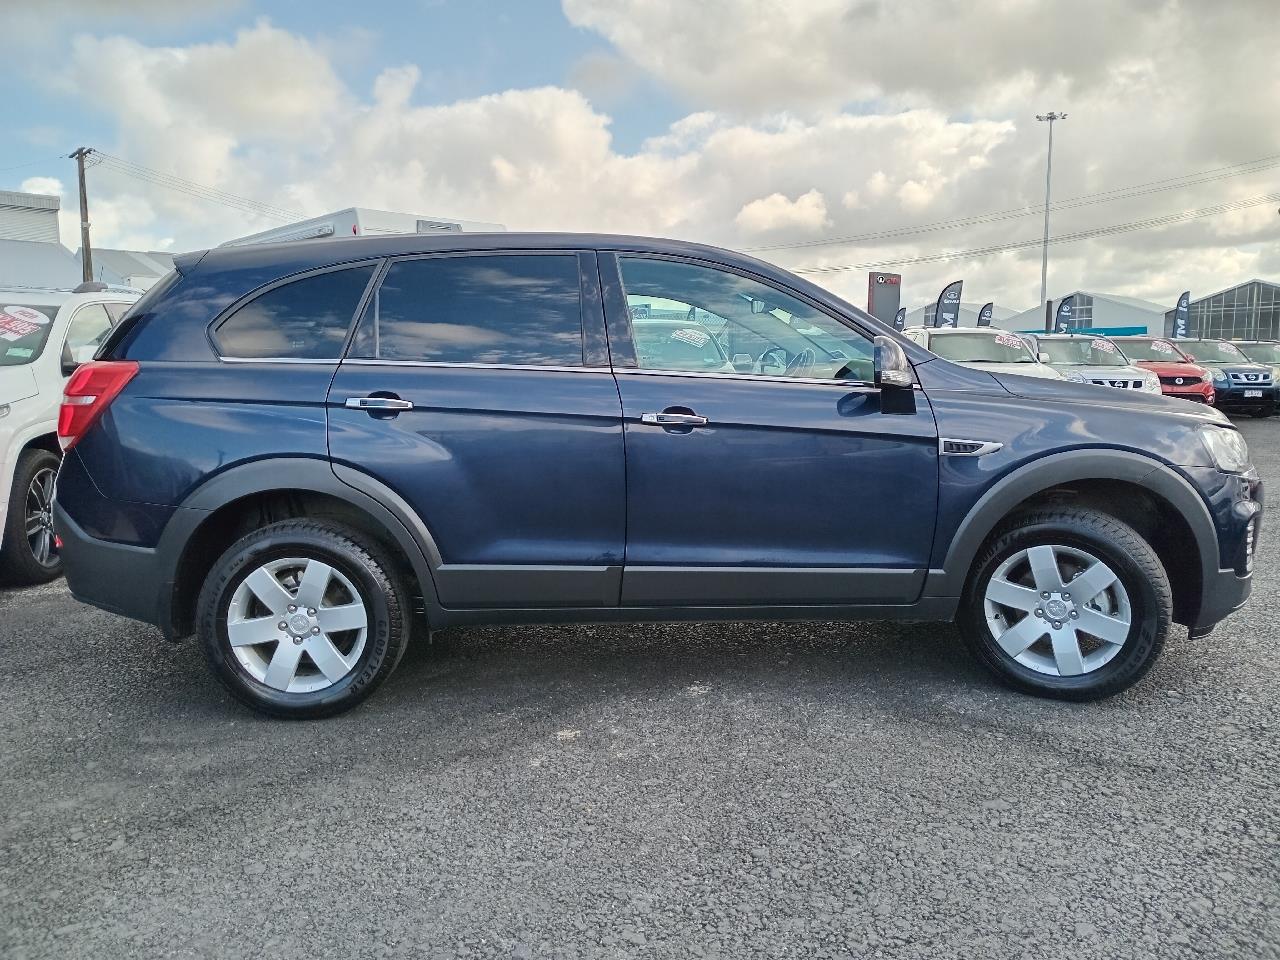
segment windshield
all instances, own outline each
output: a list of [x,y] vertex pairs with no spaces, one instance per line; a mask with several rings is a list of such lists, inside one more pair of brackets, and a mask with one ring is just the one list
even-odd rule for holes
[[636,318],[633,322],[633,336],[641,364],[646,368],[698,371],[718,370],[726,366],[727,360],[714,337],[703,325],[692,321],[680,322],[650,321]]
[[1124,352],[1131,360],[1177,363],[1185,361],[1180,353],[1169,341],[1161,339],[1149,340],[1125,340],[1120,343]]
[[1036,361],[1025,341],[1015,334],[1003,333],[993,335],[978,333],[951,333],[931,336],[929,342],[930,351],[945,359],[955,362],[1032,363]]
[[57,305],[41,304],[11,304],[0,307],[0,366],[20,365],[30,363],[40,355],[48,338],[53,322],[59,309]]
[[1242,352],[1250,361],[1272,364],[1280,363],[1280,343],[1260,343],[1245,345]]
[[1073,366],[1127,366],[1127,360],[1114,344],[1104,338],[1073,338],[1064,340],[1042,339],[1037,341],[1038,348],[1048,355],[1050,364]]
[[1245,363],[1249,362],[1243,353],[1232,343],[1225,341],[1203,341],[1189,344],[1185,350],[1198,362],[1208,364]]

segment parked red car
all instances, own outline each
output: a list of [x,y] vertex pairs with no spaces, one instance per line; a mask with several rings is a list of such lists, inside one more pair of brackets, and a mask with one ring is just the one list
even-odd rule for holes
[[1152,371],[1159,377],[1163,394],[1212,405],[1216,398],[1211,376],[1208,370],[1196,364],[1169,339],[1150,337],[1111,337],[1130,361],[1141,367]]

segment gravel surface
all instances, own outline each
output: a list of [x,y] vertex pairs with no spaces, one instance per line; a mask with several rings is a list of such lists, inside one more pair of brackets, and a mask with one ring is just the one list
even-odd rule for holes
[[[3,958],[720,957],[1280,957],[1280,750],[1277,746],[1280,522],[1262,542],[1253,601],[1210,637],[1191,644],[1180,629],[1140,687],[1104,703],[1080,706],[1031,699],[1000,689],[963,651],[953,627],[873,624],[560,627],[452,631],[410,651],[390,683],[354,714],[312,724],[264,721],[237,705],[208,677],[194,644],[167,646],[155,630],[76,604],[61,585],[0,593],[0,950]],[[1272,490],[1280,490],[1280,420],[1241,423]]]

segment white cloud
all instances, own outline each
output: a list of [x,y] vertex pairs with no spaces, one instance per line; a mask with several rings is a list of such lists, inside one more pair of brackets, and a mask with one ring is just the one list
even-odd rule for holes
[[735,224],[748,235],[769,233],[780,229],[795,228],[801,231],[813,232],[830,225],[823,195],[817,189],[812,189],[792,200],[780,193],[775,193],[748,203],[741,208],[734,219]]
[[[661,0],[565,0],[570,19],[609,38],[616,51],[577,65],[574,90],[555,87],[507,90],[451,103],[426,103],[414,64],[386,67],[368,90],[350,88],[333,68],[338,49],[259,21],[220,43],[154,47],[126,37],[83,35],[73,40],[63,91],[88,100],[115,128],[111,153],[230,192],[310,213],[357,205],[503,222],[516,229],[604,230],[670,235],[742,247],[921,228],[917,235],[765,252],[784,266],[858,265],[1038,237],[1045,131],[1031,116],[1051,107],[1071,112],[1055,132],[1055,196],[1071,197],[1280,152],[1280,76],[1261,53],[1276,43],[1230,46],[1242,36],[1275,32],[1274,19],[1233,6],[1213,13],[1157,1],[1100,18],[1089,4],[1070,17],[1056,4],[980,0],[960,5],[708,0],[698,4]],[[1156,232],[1131,234],[1054,248],[1052,290],[1083,286],[1166,300],[1185,287],[1217,290],[1277,261],[1274,205]],[[95,243],[197,248],[275,224],[123,176],[102,164],[89,170]],[[1035,302],[1040,254],[1035,248],[1000,255],[905,267],[904,303],[930,300],[945,281],[962,275],[972,296],[1020,308]],[[618,152],[598,98],[621,95],[632,71],[646,71],[690,102],[691,112],[629,153]],[[1055,233],[1152,216],[1272,190],[1275,171],[1055,214]],[[939,221],[1022,207],[1034,215],[949,229],[930,228]],[[862,269],[818,278],[858,302],[866,286]],[[1219,69],[1229,47],[1234,69]]]

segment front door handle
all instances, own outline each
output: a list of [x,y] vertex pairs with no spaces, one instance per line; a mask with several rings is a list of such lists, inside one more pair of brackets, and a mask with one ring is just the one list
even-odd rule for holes
[[379,396],[369,396],[365,397],[348,397],[344,403],[347,408],[370,411],[397,411],[413,409],[413,402],[398,398]]
[[643,413],[640,420],[643,424],[667,427],[672,426],[705,426],[708,422],[708,418],[694,414],[672,413],[664,412],[662,413]]

